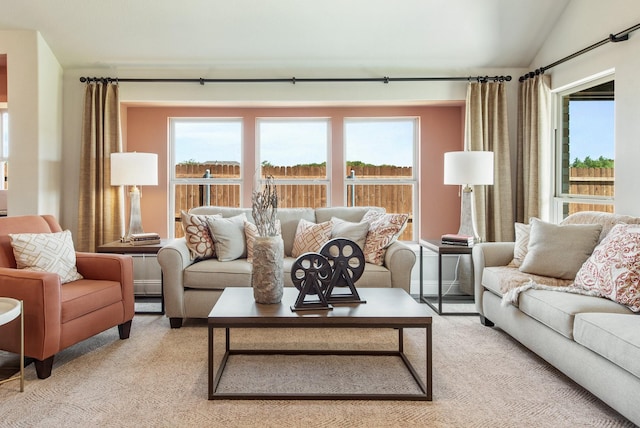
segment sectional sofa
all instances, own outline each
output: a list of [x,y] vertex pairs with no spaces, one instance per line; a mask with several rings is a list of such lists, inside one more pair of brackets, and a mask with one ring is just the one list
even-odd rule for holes
[[[248,262],[246,249],[242,251],[243,240],[247,237],[244,233],[241,238],[236,238],[233,242],[240,245],[235,256],[228,257],[219,255],[202,259],[194,256],[188,245],[188,238],[173,239],[158,252],[158,261],[162,269],[165,306],[166,313],[172,328],[180,328],[184,318],[206,318],[219,297],[226,287],[251,287],[252,263]],[[340,222],[345,234],[337,232],[338,228],[334,223],[331,237],[346,237],[358,240],[357,236],[346,236],[358,230],[365,233],[359,237],[368,236],[369,225],[361,222],[364,217],[373,213],[388,216],[395,216],[395,214],[386,214],[384,208],[374,207],[334,207],[317,209],[305,208],[284,208],[277,211],[285,251],[284,270],[285,286],[293,286],[290,274],[292,265],[296,258],[292,256],[296,234],[300,222],[319,224],[329,222]],[[382,250],[379,264],[367,262],[363,274],[356,284],[357,287],[397,287],[410,292],[411,272],[416,260],[416,256],[413,250],[396,239],[400,231],[396,231],[395,235]],[[192,221],[201,221],[204,216],[221,216],[224,221],[244,215],[249,223],[253,222],[251,209],[207,206],[195,208],[182,215],[191,216]]]
[[[559,225],[540,224],[547,232],[534,234],[534,224],[517,236],[515,242],[484,243],[474,246],[473,253],[476,307],[484,325],[500,328],[637,425],[640,425],[640,316],[638,312],[640,299],[640,226],[640,218],[602,213],[586,212],[571,215]],[[564,249],[546,254],[538,252],[545,249],[545,240],[562,244],[562,239],[566,239]],[[595,226],[598,230],[575,229],[583,236],[561,237],[565,227]],[[551,270],[554,265],[562,271],[552,276],[535,274],[536,269]],[[590,238],[594,240],[591,252],[579,248]],[[531,269],[531,254],[541,256],[536,262],[541,265]],[[565,268],[570,265],[577,266],[577,273]],[[531,253],[532,247],[536,248],[536,253]],[[575,257],[582,250],[582,256]]]

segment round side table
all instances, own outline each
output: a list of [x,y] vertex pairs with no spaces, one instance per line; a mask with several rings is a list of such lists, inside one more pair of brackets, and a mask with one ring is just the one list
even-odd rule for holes
[[0,326],[8,323],[20,316],[20,373],[7,379],[0,380],[0,384],[2,384],[14,380],[20,380],[20,392],[24,392],[24,325],[23,302],[12,298],[0,297]]

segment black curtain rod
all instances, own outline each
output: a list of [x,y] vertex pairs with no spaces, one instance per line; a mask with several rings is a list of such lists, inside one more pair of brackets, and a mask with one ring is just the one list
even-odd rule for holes
[[616,34],[610,34],[608,37],[585,48],[543,67],[539,68],[524,75],[519,78],[519,81],[522,82],[527,79],[542,74],[547,70],[568,61],[603,45],[610,42],[615,43],[625,41],[629,39],[629,34],[634,31],[640,29],[640,23]]
[[451,81],[502,82],[512,80],[511,76],[473,76],[468,77],[400,77],[396,78],[392,77],[370,78],[298,78],[294,77],[290,78],[123,78],[101,77],[80,77],[80,82],[86,83],[95,82],[112,82],[116,83],[123,82],[150,83],[198,83],[203,86],[206,83],[270,83],[285,82],[294,84],[298,83],[317,82],[381,82],[386,84],[392,82],[423,81]]

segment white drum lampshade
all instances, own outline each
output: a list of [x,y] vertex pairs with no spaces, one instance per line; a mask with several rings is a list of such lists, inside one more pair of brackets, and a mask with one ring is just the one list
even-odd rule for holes
[[127,240],[132,234],[143,233],[141,217],[140,200],[141,195],[138,186],[147,185],[158,185],[158,155],[154,153],[122,152],[124,153],[112,153],[110,158],[111,162],[111,185],[126,185],[130,186],[130,220],[128,232],[126,236]]

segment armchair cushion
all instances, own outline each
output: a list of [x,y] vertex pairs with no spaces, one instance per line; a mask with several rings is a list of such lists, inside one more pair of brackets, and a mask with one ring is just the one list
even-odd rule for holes
[[31,233],[9,234],[11,240],[11,244],[18,269],[23,269],[40,272],[49,272],[59,274],[62,285],[63,284],[84,278],[77,272],[75,252],[72,239],[71,232],[67,230],[66,231],[51,233],[39,233],[35,234]]

